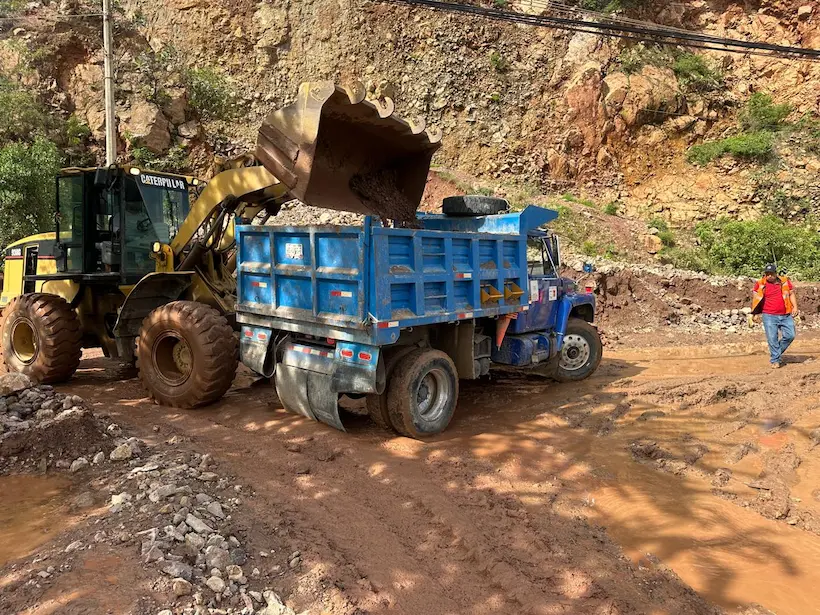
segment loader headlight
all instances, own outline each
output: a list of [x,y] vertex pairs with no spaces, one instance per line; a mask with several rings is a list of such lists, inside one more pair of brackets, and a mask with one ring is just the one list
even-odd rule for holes
[[162,246],[161,242],[157,241],[153,242],[151,247],[152,251],[154,254],[158,254],[162,252]]
[[136,176],[140,175],[140,171],[139,169],[135,167],[131,167],[130,169],[130,173],[135,176]]

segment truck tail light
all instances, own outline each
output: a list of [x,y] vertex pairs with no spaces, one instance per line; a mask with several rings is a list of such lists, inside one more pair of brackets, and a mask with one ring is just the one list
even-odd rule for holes
[[353,351],[348,349],[343,349],[339,352],[343,358],[348,358],[348,359],[353,357]]
[[369,362],[372,358],[372,354],[364,352],[359,352],[358,357],[360,360]]

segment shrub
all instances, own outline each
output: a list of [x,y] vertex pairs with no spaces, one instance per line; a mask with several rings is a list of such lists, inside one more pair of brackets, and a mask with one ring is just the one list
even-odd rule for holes
[[596,256],[598,253],[598,248],[595,242],[590,240],[585,240],[581,247],[582,253],[587,256]]
[[820,279],[820,236],[811,224],[791,225],[774,216],[768,216],[755,221],[737,221],[724,218],[710,223],[700,223],[694,229],[703,251],[714,270],[733,275],[759,276],[765,264],[775,259],[793,275],[805,279]]
[[704,57],[694,53],[681,53],[675,60],[672,67],[683,89],[692,92],[705,92],[720,88],[723,84],[723,75],[718,71],[711,68]]
[[495,71],[500,72],[505,72],[509,68],[509,64],[507,60],[497,51],[493,51],[490,55],[490,64]]
[[666,247],[675,247],[675,236],[673,232],[669,230],[663,230],[658,233],[658,237],[662,243]]
[[53,229],[53,216],[55,204],[54,187],[54,179],[60,168],[60,156],[55,144],[43,137],[36,137],[31,144],[19,143],[10,143],[0,148],[0,218],[4,222],[0,227],[0,246],[4,247],[10,243],[33,233]]
[[662,264],[670,264],[679,269],[692,270],[707,273],[714,273],[714,267],[710,261],[707,253],[703,249],[698,247],[692,248],[664,247],[659,253],[659,259]]
[[661,67],[668,67],[672,62],[672,55],[664,49],[656,45],[650,45],[648,46],[643,43],[626,48],[619,54],[618,63],[622,71],[628,74],[636,73],[640,71],[644,66],[649,65]]
[[185,74],[185,84],[188,92],[190,105],[200,116],[206,119],[229,119],[237,114],[234,102],[234,91],[227,77],[211,68],[206,67],[188,70]]
[[[578,6],[583,9],[591,11],[597,11],[607,13],[613,13],[622,9],[624,3],[620,0],[580,0]],[[630,2],[626,2],[628,5]]]
[[723,155],[729,154],[742,159],[761,161],[765,161],[772,157],[774,149],[774,137],[772,133],[767,131],[758,131],[760,132],[744,133],[716,141],[712,141],[692,146],[687,153],[687,161],[702,166]]
[[504,9],[508,8],[509,4],[508,0],[493,0],[493,4],[494,8],[500,9]]
[[133,62],[136,72],[140,75],[141,91],[145,99],[161,106],[169,103],[169,96],[164,87],[168,77],[169,67],[175,66],[179,60],[178,52],[173,46],[166,46],[156,53],[150,49],[138,55]]
[[0,77],[0,142],[29,140],[35,134],[42,134],[54,128],[55,123],[32,93],[23,89],[17,84],[7,79]]
[[669,231],[669,227],[667,222],[663,219],[656,216],[649,220],[647,223],[650,228],[655,228],[662,232]]
[[620,203],[613,201],[608,203],[604,206],[603,211],[606,215],[610,215],[614,216],[618,214],[620,207]]
[[750,132],[761,131],[777,131],[784,127],[785,120],[791,112],[791,107],[787,104],[774,104],[771,96],[763,93],[755,93],[749,99],[744,110],[740,116],[741,127]]

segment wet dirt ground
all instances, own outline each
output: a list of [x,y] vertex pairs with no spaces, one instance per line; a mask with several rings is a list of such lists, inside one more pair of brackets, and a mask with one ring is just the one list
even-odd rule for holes
[[[283,412],[272,388],[241,373],[233,390],[218,405],[197,411],[182,411],[150,405],[136,379],[113,363],[89,353],[76,377],[61,389],[79,395],[146,437],[190,441],[226,464],[230,472],[257,490],[249,506],[260,545],[278,527],[300,546],[308,573],[282,587],[297,609],[309,606],[312,589],[334,583],[341,596],[333,613],[713,613],[716,606],[734,613],[755,603],[780,615],[820,613],[814,593],[820,581],[820,432],[815,431],[820,423],[820,340],[805,336],[794,345],[791,364],[776,372],[769,368],[760,338],[714,338],[711,345],[686,346],[686,339],[663,338],[662,346],[608,349],[597,375],[583,383],[559,385],[515,375],[498,375],[489,381],[464,382],[455,420],[442,436],[424,443],[387,434],[361,417],[350,417],[346,434]],[[91,573],[82,582],[94,585]]]

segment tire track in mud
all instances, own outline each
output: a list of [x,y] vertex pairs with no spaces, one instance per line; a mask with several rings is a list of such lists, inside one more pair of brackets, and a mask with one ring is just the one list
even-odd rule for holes
[[[283,591],[297,601],[313,588],[324,588],[325,601],[334,605],[333,613],[476,614],[510,612],[546,615],[565,613],[622,615],[646,612],[691,614],[717,613],[676,579],[638,571],[600,531],[550,511],[551,491],[530,483],[511,484],[507,478],[496,478],[495,464],[474,458],[463,441],[423,443],[385,436],[381,431],[359,424],[348,435],[268,409],[268,390],[244,399],[240,410],[233,394],[216,409],[186,413],[130,401],[113,412],[147,430],[167,412],[174,432],[191,438],[226,464],[230,472],[254,487],[256,495],[247,501],[260,523],[262,537],[274,524],[302,549],[304,566],[313,570],[298,584],[283,577]],[[525,506],[516,491],[539,495]],[[686,598],[668,603],[668,597],[680,594]]]

